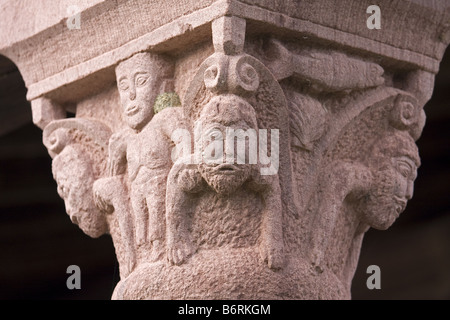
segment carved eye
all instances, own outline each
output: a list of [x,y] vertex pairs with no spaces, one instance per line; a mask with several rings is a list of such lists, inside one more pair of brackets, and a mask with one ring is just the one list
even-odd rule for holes
[[219,128],[215,127],[208,130],[206,130],[204,134],[205,140],[212,141],[223,140],[223,137],[222,132]]
[[127,80],[121,80],[119,83],[119,89],[123,91],[125,91],[129,89],[129,84]]
[[136,86],[141,87],[145,85],[148,79],[148,77],[146,76],[138,76],[136,79]]
[[222,132],[218,129],[213,129],[209,134],[209,136],[211,139],[218,140],[222,140]]
[[411,167],[407,162],[403,161],[399,161],[398,164],[398,169],[401,174],[406,178],[410,177],[412,172],[412,168]]

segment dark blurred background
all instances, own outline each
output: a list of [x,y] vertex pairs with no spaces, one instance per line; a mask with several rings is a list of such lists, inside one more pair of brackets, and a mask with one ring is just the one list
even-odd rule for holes
[[[84,234],[66,215],[63,200],[59,198],[51,171],[51,160],[42,142],[42,131],[32,124],[31,107],[25,98],[26,90],[20,74],[12,62],[0,55],[0,299],[110,299],[114,287],[119,279],[117,263],[112,242],[109,236],[92,239]],[[415,185],[415,193],[406,210],[388,231],[370,230],[365,236],[357,272],[353,281],[352,295],[354,299],[450,299],[450,67],[450,50],[447,50],[437,77],[433,96],[426,106],[427,124],[418,142],[422,163]],[[81,267],[81,290],[70,290],[66,288],[67,267],[74,264]],[[366,288],[367,268],[371,265],[378,265],[381,269],[381,290],[370,290]]]

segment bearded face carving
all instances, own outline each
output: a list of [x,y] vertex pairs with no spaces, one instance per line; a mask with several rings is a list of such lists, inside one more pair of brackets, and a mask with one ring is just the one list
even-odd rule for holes
[[[249,146],[250,142],[246,140],[246,134],[256,133],[257,128],[255,110],[246,101],[236,96],[227,95],[215,97],[205,106],[197,123],[197,128],[201,128],[200,139],[196,142],[202,145],[202,161],[198,168],[200,173],[205,180],[207,184],[219,194],[229,194],[235,191],[246,181],[250,178],[253,167],[245,158],[246,154],[249,154]],[[209,148],[209,144],[216,144],[217,148]],[[249,140],[256,137],[254,134]]]
[[407,133],[399,132],[394,135],[389,135],[378,141],[373,150],[372,154],[376,157],[372,162],[373,186],[367,197],[364,198],[359,208],[362,220],[372,227],[377,229],[384,230],[390,227],[406,207],[407,201],[411,199],[413,194],[413,185],[417,175],[417,169],[420,165],[420,160],[418,154],[418,150],[412,138]]

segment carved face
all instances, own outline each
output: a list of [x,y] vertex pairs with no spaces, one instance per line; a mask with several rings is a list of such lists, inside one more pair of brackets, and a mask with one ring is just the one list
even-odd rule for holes
[[94,182],[92,168],[90,161],[82,155],[82,150],[78,151],[71,146],[67,146],[61,153],[54,158],[52,166],[53,175],[58,185],[58,194],[65,200],[66,211],[70,217],[71,221],[76,224],[88,235],[92,237],[97,237],[103,234],[107,231],[107,223],[103,214],[96,208],[94,204],[92,186]]
[[197,124],[201,124],[196,129],[201,128],[197,138],[202,147],[202,161],[199,165],[199,170],[206,182],[219,194],[230,194],[237,190],[243,183],[249,179],[253,167],[245,157],[250,153],[249,149],[250,139],[255,140],[257,132],[256,117],[252,106],[245,101],[238,97],[230,95],[214,97],[204,108]]
[[221,154],[211,154],[211,148],[207,149],[207,142],[218,143],[217,145],[223,150],[229,138],[226,134],[230,128],[239,129],[236,125],[230,127],[226,127],[216,121],[211,123],[205,123],[206,125],[202,139],[204,143],[203,153],[204,157],[199,166],[199,171],[207,183],[219,194],[230,194],[237,190],[250,176],[251,169],[251,165],[246,163],[242,164],[237,163],[238,153],[235,153],[232,161],[227,161],[227,154],[226,150]]
[[411,199],[413,194],[413,185],[417,175],[417,169],[420,164],[416,145],[410,137],[405,135],[397,138],[390,137],[384,140],[380,140],[378,144],[386,146],[379,148],[375,148],[374,155],[382,155],[381,157],[372,159],[375,165],[372,171],[374,176],[373,185],[374,189],[370,193],[362,209],[364,218],[369,225],[377,229],[384,230],[390,227],[406,207],[407,201]]
[[135,55],[131,58],[121,63],[116,69],[116,77],[123,110],[124,119],[130,128],[139,131],[151,120],[154,114],[153,107],[156,98],[159,92],[158,69],[158,61],[150,58],[152,57],[147,53],[141,53]]

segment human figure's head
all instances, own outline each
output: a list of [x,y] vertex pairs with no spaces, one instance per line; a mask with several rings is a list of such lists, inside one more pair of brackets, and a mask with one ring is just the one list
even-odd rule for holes
[[[245,154],[256,153],[256,149],[251,150],[251,146],[252,142],[256,143],[257,135],[257,125],[256,114],[252,106],[247,102],[237,96],[231,95],[223,95],[212,98],[207,105],[204,106],[196,123],[196,129],[201,128],[200,132],[195,135],[201,139],[196,142],[201,144],[203,158],[199,165],[199,169],[206,182],[219,194],[229,194],[236,190],[250,177],[252,165],[245,158]],[[211,143],[217,143],[216,146],[221,150],[211,158]],[[235,137],[237,140],[235,145]],[[232,152],[229,148],[233,148]]]
[[75,145],[70,146],[66,146],[63,151],[54,158],[52,165],[53,176],[58,185],[58,194],[64,199],[67,213],[73,223],[78,225],[86,234],[94,238],[106,233],[108,228],[106,218],[94,204],[92,187],[94,182],[94,169],[89,158],[85,156],[83,150]]
[[417,176],[417,169],[420,165],[420,159],[418,153],[418,149],[413,138],[407,132],[399,131],[394,133],[390,132],[386,134],[380,139],[376,141],[370,153],[371,158],[367,160],[373,176],[372,187],[367,197],[363,198],[360,208],[361,219],[372,227],[377,229],[384,230],[390,227],[393,223],[404,210],[408,200],[412,199],[414,181]]
[[153,106],[157,97],[161,90],[164,79],[171,77],[173,70],[172,64],[165,59],[158,55],[146,52],[136,54],[130,58],[120,63],[116,68],[116,78],[122,106],[123,110],[124,119],[130,128],[139,131],[151,120],[154,114]]

